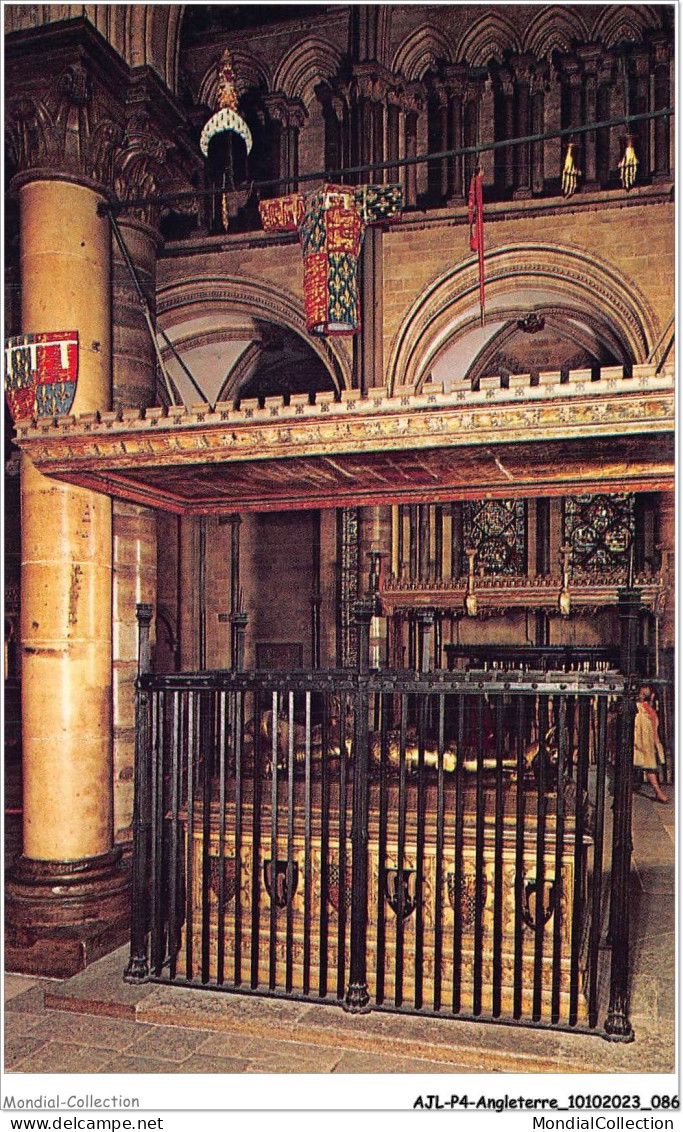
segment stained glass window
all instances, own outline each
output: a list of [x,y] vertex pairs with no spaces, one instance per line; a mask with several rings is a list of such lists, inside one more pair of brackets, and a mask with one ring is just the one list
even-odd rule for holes
[[627,568],[634,535],[634,496],[630,494],[582,494],[566,497],[564,509],[564,540],[572,549],[572,570],[600,571]]
[[[488,500],[480,502],[464,502],[463,507],[463,549],[472,548],[476,550],[475,571],[487,575],[520,575],[526,573],[527,565],[526,538],[526,503],[522,500]],[[467,560],[463,557],[463,571],[467,573]]]

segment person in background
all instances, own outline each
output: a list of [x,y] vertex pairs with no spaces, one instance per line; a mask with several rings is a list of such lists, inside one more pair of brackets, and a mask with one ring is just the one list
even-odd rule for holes
[[665,753],[659,734],[659,721],[657,712],[653,704],[654,695],[651,687],[646,684],[638,689],[634,731],[634,767],[643,771],[647,780],[654,790],[656,801],[664,804],[669,801],[667,795],[662,791],[657,774],[659,766],[665,764]]

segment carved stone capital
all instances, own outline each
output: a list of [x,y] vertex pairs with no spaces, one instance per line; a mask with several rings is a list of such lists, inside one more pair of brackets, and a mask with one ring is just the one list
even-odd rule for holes
[[577,49],[577,54],[583,65],[585,73],[587,77],[596,77],[599,71],[603,56],[604,50],[601,44],[597,43],[588,43],[580,45]]
[[564,57],[561,61],[559,71],[559,77],[571,87],[576,87],[581,85],[583,76],[583,66],[581,61],[577,56],[573,55]]
[[537,60],[531,54],[522,54],[511,57],[510,61],[510,65],[515,82],[519,85],[530,85],[533,79],[538,66]]
[[468,65],[464,64],[454,64],[444,68],[444,78],[447,89],[451,97],[460,97],[464,94],[469,75],[469,70]]
[[[170,191],[171,186],[191,187],[191,175],[201,165],[197,149],[190,143],[184,111],[149,66],[131,69],[83,18],[9,35],[5,42],[7,87],[14,94],[5,105],[6,147],[15,185],[37,177],[68,177],[90,185],[102,193],[128,199]],[[149,222],[156,217],[146,208],[141,217]]]
[[660,33],[651,39],[650,43],[652,51],[652,58],[655,66],[669,66],[672,55],[673,46],[669,37],[664,33]]
[[354,66],[350,87],[352,96],[357,100],[366,100],[374,102],[385,102],[388,90],[394,85],[394,77],[386,68],[375,62],[369,63],[359,63]]
[[290,98],[282,92],[278,92],[264,96],[262,101],[270,119],[279,123],[286,129],[301,129],[308,117],[308,113],[303,102],[297,98]]
[[411,113],[420,114],[425,110],[427,96],[425,88],[423,84],[418,82],[407,83],[403,92],[403,108],[406,114]]
[[425,77],[425,84],[430,101],[439,108],[445,108],[448,104],[448,92],[445,84],[443,80],[435,75],[430,75]]

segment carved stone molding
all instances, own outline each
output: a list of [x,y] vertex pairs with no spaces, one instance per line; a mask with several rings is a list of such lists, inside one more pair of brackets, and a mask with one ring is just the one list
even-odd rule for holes
[[271,120],[278,122],[286,129],[301,129],[308,118],[308,113],[305,106],[299,98],[290,98],[282,92],[275,93],[263,96],[263,104]]
[[[149,67],[131,68],[117,56],[86,20],[79,19],[14,35],[6,43],[6,88],[13,92],[5,107],[6,150],[15,188],[27,179],[67,177],[86,183],[106,194],[128,199],[191,187],[191,176],[199,167],[199,154],[190,142],[184,110]],[[157,218],[148,207],[136,215],[149,223]]]

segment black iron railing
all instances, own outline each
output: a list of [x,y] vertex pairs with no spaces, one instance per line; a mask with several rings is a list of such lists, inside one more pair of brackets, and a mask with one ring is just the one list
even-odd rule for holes
[[129,978],[338,1003],[351,1010],[381,1009],[599,1032],[625,1041],[633,1037],[628,1017],[628,902],[633,706],[623,678],[612,672],[443,672],[369,671],[363,646],[359,671],[143,674],[139,677],[133,920]]

